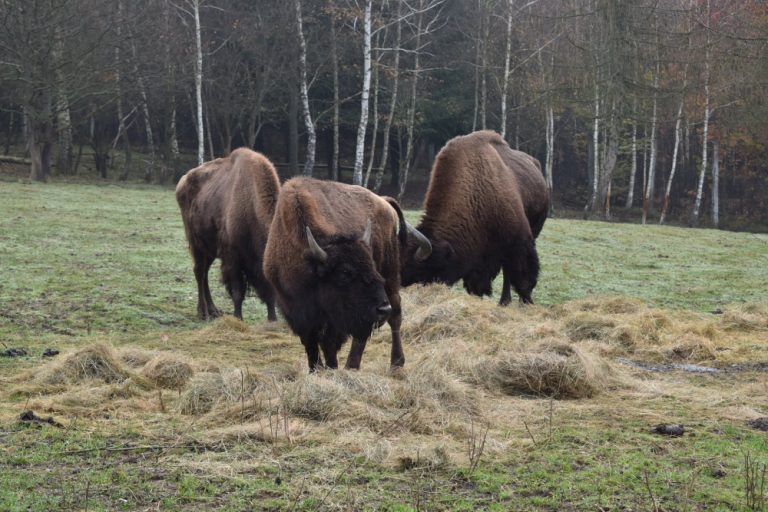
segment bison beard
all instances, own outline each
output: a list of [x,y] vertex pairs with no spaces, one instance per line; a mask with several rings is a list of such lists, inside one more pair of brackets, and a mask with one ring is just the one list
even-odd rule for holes
[[242,319],[242,305],[249,285],[267,305],[269,321],[276,320],[274,291],[263,276],[262,265],[263,254],[279,191],[279,181],[275,170],[267,158],[246,148],[239,148],[228,157],[208,162],[188,172],[179,182],[176,188],[176,196],[181,210],[186,235],[194,262],[194,272],[198,287],[198,316],[205,320],[219,316],[220,312],[213,303],[208,282],[208,272],[216,256],[221,259],[222,280],[234,304],[234,315]]
[[311,372],[324,365],[320,355],[321,349],[326,367],[338,368],[337,353],[350,335],[354,339],[346,364],[346,368],[359,369],[364,348],[374,328],[388,322],[392,332],[391,366],[398,367],[405,363],[399,331],[401,320],[399,288],[399,253],[405,242],[407,226],[395,200],[381,198],[361,187],[304,178],[294,178],[286,183],[281,192],[265,253],[264,274],[276,289],[278,304],[290,327],[300,338],[306,352]]
[[493,281],[500,271],[504,272],[500,305],[507,305],[511,300],[510,287],[514,287],[522,303],[533,303],[531,295],[538,279],[539,261],[534,240],[542,229],[548,210],[548,191],[537,160],[527,154],[511,149],[499,135],[488,130],[451,139],[436,157],[424,203],[425,214],[417,229],[430,240],[433,250],[429,256],[420,255],[416,240],[410,241],[402,259],[401,282],[404,287],[414,283],[442,282],[451,285],[462,279],[467,292],[477,296],[491,295]]

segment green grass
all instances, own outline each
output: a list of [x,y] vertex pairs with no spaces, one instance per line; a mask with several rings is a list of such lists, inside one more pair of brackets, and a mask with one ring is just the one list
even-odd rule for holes
[[[196,290],[179,211],[171,188],[131,186],[55,185],[0,183],[0,320],[0,335],[7,339],[25,339],[32,335],[81,335],[94,332],[115,333],[162,328],[190,328],[197,325],[195,317]],[[543,268],[534,298],[541,304],[555,304],[592,295],[629,295],[658,306],[708,311],[732,302],[768,301],[768,236],[707,230],[549,219],[537,243]],[[265,317],[264,307],[251,298],[243,311],[247,322],[259,321]],[[220,286],[213,286],[214,300],[227,311],[233,307]],[[211,270],[212,281],[219,279],[216,267]],[[409,218],[415,222],[419,213],[409,211]],[[497,297],[500,279],[496,282]]]
[[[675,393],[676,385],[722,393],[736,383],[753,394],[728,398],[728,405],[766,412],[764,375],[754,374],[733,380],[672,376],[647,384],[664,389],[650,398],[621,395],[557,404],[553,418],[548,418],[548,402],[539,399],[538,415],[527,420],[534,442],[525,430],[509,429],[512,448],[501,456],[485,457],[473,472],[460,460],[427,466],[427,453],[414,452],[408,469],[379,465],[340,451],[330,451],[321,440],[274,446],[252,439],[216,443],[200,439],[192,418],[170,415],[122,416],[119,410],[103,418],[67,418],[68,428],[24,426],[13,419],[24,406],[24,397],[0,395],[0,453],[0,510],[389,510],[651,510],[655,500],[661,510],[745,510],[743,454],[747,451],[768,464],[766,437],[716,409],[695,405]],[[179,214],[172,188],[77,184],[0,183],[0,341],[9,346],[27,347],[31,356],[16,359],[0,358],[0,388],[10,385],[10,376],[40,363],[39,351],[46,346],[69,348],[104,340],[116,344],[163,346],[166,332],[183,348],[184,334],[204,326],[195,318],[196,290]],[[549,219],[537,244],[543,268],[534,299],[547,306],[595,295],[629,295],[657,307],[708,312],[734,302],[768,302],[768,236],[717,231]],[[693,433],[678,439],[660,438],[647,430],[656,417],[669,417],[686,424]],[[261,324],[266,308],[253,298],[243,308],[248,324]],[[213,285],[214,299],[225,312],[233,309],[221,286]],[[408,212],[409,219],[415,223],[419,212]]]

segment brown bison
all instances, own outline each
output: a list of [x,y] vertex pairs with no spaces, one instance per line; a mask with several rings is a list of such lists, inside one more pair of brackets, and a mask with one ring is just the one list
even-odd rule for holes
[[210,319],[219,316],[220,312],[213,303],[208,283],[208,270],[217,256],[221,259],[222,280],[234,304],[234,315],[242,319],[242,304],[249,285],[255,289],[259,297],[267,304],[268,320],[276,321],[274,292],[263,276],[262,263],[268,232],[274,213],[280,186],[277,174],[272,164],[265,156],[244,147],[232,152],[229,157],[213,160],[189,171],[179,182],[176,188],[176,197],[181,210],[186,235],[194,262],[194,271],[198,289],[198,316],[202,319]]
[[[359,369],[366,342],[374,329],[388,320],[392,334],[391,365],[398,368],[404,364],[404,356],[399,332],[401,320],[399,261],[401,251],[407,242],[409,228],[395,199],[378,197],[363,187],[299,177],[287,181],[281,190],[264,257],[264,274],[276,291],[279,306],[293,332],[299,336],[306,352],[311,372],[322,366],[320,348],[327,368],[338,368],[337,353],[350,334],[354,340],[346,363],[346,368]],[[428,252],[428,241],[418,233],[412,233],[411,238],[422,241],[424,252]]]
[[535,241],[542,228],[547,215],[549,202],[548,189],[537,160],[525,153],[511,149],[496,132],[482,131],[451,139],[436,157],[424,203],[425,212],[417,229],[429,239],[432,245],[431,254],[419,250],[416,243],[410,243],[402,259],[402,285],[407,286],[414,283],[441,282],[451,285],[461,278],[468,293],[481,296],[492,294],[492,280],[503,270],[503,285],[500,304],[505,305],[511,301],[510,284],[514,287],[522,303],[532,303],[531,293],[537,283],[539,264]]

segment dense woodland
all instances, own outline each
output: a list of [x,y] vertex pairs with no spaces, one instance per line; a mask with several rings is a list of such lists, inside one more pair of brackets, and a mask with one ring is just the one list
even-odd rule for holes
[[538,157],[552,190],[554,214],[577,211],[595,217],[756,229],[768,227],[768,3],[758,0],[117,0],[0,0],[0,153],[29,159],[31,180],[90,173],[105,178],[171,182],[195,164],[244,145],[262,151],[276,163],[283,177],[301,173],[362,184],[414,204],[422,195],[433,156],[450,137],[485,128],[498,130],[512,146]]

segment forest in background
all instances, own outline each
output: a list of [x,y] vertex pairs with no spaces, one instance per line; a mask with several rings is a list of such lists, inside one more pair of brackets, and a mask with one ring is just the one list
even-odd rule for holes
[[538,157],[551,188],[555,213],[578,210],[587,216],[765,230],[768,225],[767,84],[768,2],[755,0],[256,0],[0,0],[0,154],[27,157],[33,181],[85,172],[85,158],[101,178],[127,179],[138,170],[146,182],[169,183],[195,164],[244,145],[263,152],[278,165],[282,177],[301,173],[353,182],[404,199],[420,197],[435,153],[450,137],[483,128],[499,131],[512,146]]

